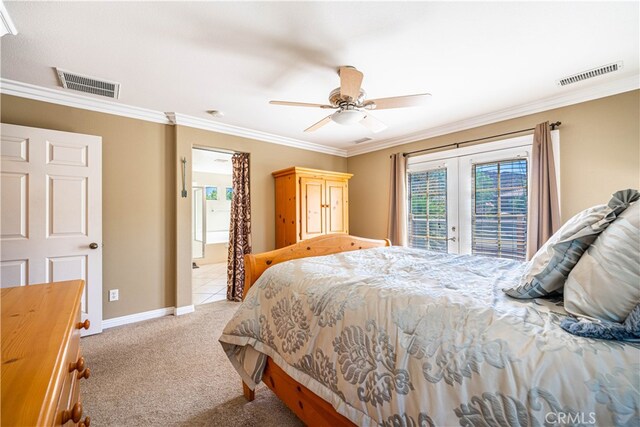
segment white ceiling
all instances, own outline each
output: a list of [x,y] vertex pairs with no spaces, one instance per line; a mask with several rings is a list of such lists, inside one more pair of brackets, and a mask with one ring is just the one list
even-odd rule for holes
[[192,170],[195,172],[201,172],[218,174],[231,175],[232,171],[231,154],[216,151],[200,149],[193,149],[192,156]]
[[[1,77],[50,88],[59,87],[54,67],[122,83],[119,103],[160,111],[169,111],[340,149],[354,148],[353,141],[370,135],[377,144],[455,122],[635,76],[639,74],[639,2],[625,2],[223,2],[5,2],[20,34],[1,37]],[[326,110],[268,105],[270,99],[323,103],[339,82],[335,67],[352,64],[365,73],[363,87],[371,98],[427,92],[434,94],[427,107],[373,112],[376,117],[390,126],[386,131],[374,135],[361,126],[345,127],[332,123],[312,134],[302,130],[328,114]],[[566,87],[555,85],[558,78],[620,60],[624,61],[624,70]],[[205,112],[212,109],[222,110],[226,116],[214,119]]]

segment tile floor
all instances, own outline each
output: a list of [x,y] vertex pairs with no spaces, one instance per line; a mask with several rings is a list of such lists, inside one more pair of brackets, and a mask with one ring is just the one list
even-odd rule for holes
[[227,280],[226,271],[227,267],[226,263],[205,264],[201,265],[196,261],[200,268],[192,269],[192,300],[194,305],[204,304],[226,299]]

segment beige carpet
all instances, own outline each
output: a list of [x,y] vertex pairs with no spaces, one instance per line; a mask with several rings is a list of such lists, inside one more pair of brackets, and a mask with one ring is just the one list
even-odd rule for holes
[[106,330],[100,335],[83,338],[81,343],[91,374],[90,380],[83,380],[82,389],[85,413],[92,418],[91,426],[298,426],[303,425],[290,410],[284,406],[272,392],[262,385],[257,389],[255,402],[248,402],[243,398],[240,378],[228,360],[217,340],[224,326],[238,307],[238,303],[220,301],[196,307],[196,312],[179,317],[171,316]]

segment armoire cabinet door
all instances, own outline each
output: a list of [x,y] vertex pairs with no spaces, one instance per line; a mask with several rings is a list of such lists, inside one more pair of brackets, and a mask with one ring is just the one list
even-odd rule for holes
[[337,181],[325,180],[326,207],[327,211],[326,216],[326,233],[348,233],[348,185],[346,181]]
[[325,211],[324,206],[325,202],[324,198],[325,188],[325,181],[321,179],[308,178],[302,177],[300,179],[301,203],[301,234],[300,238],[303,240],[321,235],[325,233]]
[[275,232],[276,248],[284,247],[300,241],[330,233],[349,233],[348,204],[348,181],[353,174],[297,167],[290,167],[272,173],[275,180]]

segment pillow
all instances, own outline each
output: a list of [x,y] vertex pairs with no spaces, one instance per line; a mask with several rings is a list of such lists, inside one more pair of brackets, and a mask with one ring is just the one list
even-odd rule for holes
[[620,323],[624,322],[631,312],[640,302],[640,202],[636,202],[624,211],[597,239],[585,253],[569,275],[564,288],[564,303],[566,311],[577,316]]
[[563,319],[560,326],[565,330],[575,335],[592,338],[627,341],[640,341],[640,303],[631,312],[625,320],[623,324],[614,322],[604,321],[592,321],[584,318],[579,320],[571,317],[567,317]]
[[512,288],[504,289],[505,294],[515,298],[528,299],[537,298],[562,293],[564,284],[571,270],[578,262],[583,253],[604,229],[632,202],[638,199],[640,195],[637,190],[622,190],[613,194],[612,198],[607,205],[600,205],[585,210],[577,214],[568,221],[543,245],[529,262],[518,285]]

